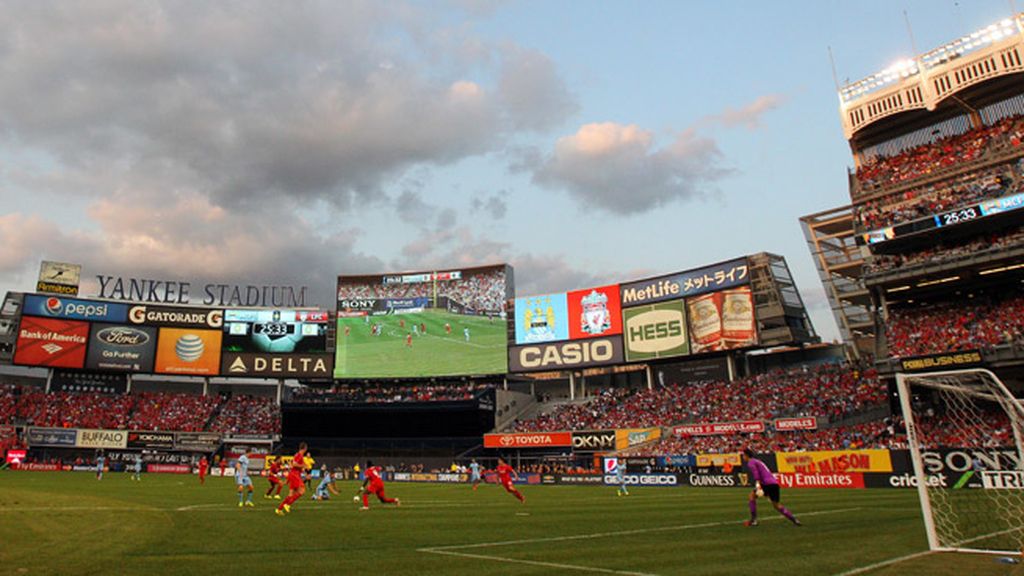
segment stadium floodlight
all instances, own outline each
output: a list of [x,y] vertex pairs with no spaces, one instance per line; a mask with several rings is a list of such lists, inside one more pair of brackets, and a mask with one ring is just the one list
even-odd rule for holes
[[[896,379],[929,547],[935,551],[948,551],[1014,554],[1020,553],[1024,541],[1024,408],[993,372],[981,368],[951,371],[911,374],[898,373]],[[939,448],[951,447],[971,457],[969,468],[951,478],[928,475],[936,469],[926,469],[926,462],[935,463]]]

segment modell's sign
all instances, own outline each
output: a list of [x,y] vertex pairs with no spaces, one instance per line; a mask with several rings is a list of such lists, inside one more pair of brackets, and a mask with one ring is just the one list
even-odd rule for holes
[[774,421],[774,426],[775,430],[780,431],[805,430],[817,430],[817,421],[816,417],[798,417],[796,418],[781,418]]
[[738,422],[712,423],[684,425],[673,427],[673,434],[676,436],[728,435],[743,433],[761,433],[765,431],[765,425],[763,421],[742,421]]
[[543,447],[567,447],[572,445],[572,434],[568,432],[553,432],[551,433],[531,433],[509,434],[485,434],[484,439],[484,448],[520,448]]
[[576,341],[558,342],[509,347],[509,368],[511,372],[523,372],[573,368],[590,366],[622,363],[624,361],[622,340],[619,336],[603,338],[594,338]]
[[317,377],[330,378],[333,372],[334,356],[321,354],[265,354],[224,352],[221,361],[221,374],[227,376],[262,376]]

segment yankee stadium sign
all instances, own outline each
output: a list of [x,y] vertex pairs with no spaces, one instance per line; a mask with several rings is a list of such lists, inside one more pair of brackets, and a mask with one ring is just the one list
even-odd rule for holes
[[192,286],[190,282],[136,278],[125,278],[101,275],[96,275],[99,285],[98,297],[114,300],[168,304],[187,304],[192,303],[213,306],[296,308],[305,307],[307,287],[260,285],[206,284],[202,287],[201,300],[193,301]]

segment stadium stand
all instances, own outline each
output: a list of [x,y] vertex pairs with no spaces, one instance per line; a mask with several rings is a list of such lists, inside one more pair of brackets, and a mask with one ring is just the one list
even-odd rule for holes
[[874,369],[860,370],[843,365],[826,365],[805,370],[780,370],[733,381],[714,381],[683,386],[672,384],[650,390],[608,389],[586,403],[563,404],[551,412],[533,419],[514,423],[516,432],[600,429],[661,426],[695,422],[715,422],[795,416],[814,416],[826,420],[836,420],[887,402],[887,391]]
[[339,383],[329,388],[303,387],[292,392],[291,401],[313,403],[381,403],[455,401],[472,399],[482,392],[495,387],[491,384],[470,383],[466,384],[426,384],[404,385],[386,385],[378,383],[358,384]]
[[908,269],[919,265],[943,263],[999,252],[1009,247],[1024,243],[1024,227],[1018,226],[1005,231],[992,233],[976,238],[954,241],[944,241],[917,251],[891,255],[875,254],[865,265],[865,273],[876,274],[901,269]]
[[911,181],[957,164],[966,164],[983,157],[987,153],[1009,146],[1020,146],[1023,125],[1021,116],[1017,115],[1005,118],[988,126],[979,127],[957,135],[950,136],[888,156],[877,155],[868,159],[856,170],[856,177],[862,192],[879,191],[890,185]]
[[1024,296],[1017,294],[980,296],[970,299],[962,298],[944,302],[930,302],[925,305],[901,308],[891,308],[886,330],[886,336],[890,355],[900,357],[973,349],[987,350],[1003,344],[1019,344],[1024,342]]
[[281,429],[281,410],[274,398],[265,396],[233,395],[219,407],[219,411],[213,418],[209,430],[216,432],[232,434],[279,434]]

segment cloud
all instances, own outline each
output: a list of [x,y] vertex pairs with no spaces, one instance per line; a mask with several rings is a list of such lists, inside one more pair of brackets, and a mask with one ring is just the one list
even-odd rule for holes
[[[187,187],[201,191],[219,205],[247,208],[284,195],[304,204],[324,199],[336,208],[382,201],[379,189],[414,166],[446,164],[493,151],[520,131],[544,129],[558,124],[577,107],[552,62],[541,54],[507,44],[496,45],[474,35],[471,26],[451,25],[438,10],[402,2],[300,3],[252,2],[243,10],[213,3],[161,4],[106,0],[87,4],[44,2],[11,5],[0,13],[0,151],[30,150],[46,157],[52,171],[67,183],[106,172],[114,182],[119,174],[144,169],[152,171],[163,188]],[[66,186],[60,189],[98,196],[110,188]],[[488,2],[473,3],[485,13]]]
[[262,216],[231,211],[211,204],[207,198],[193,194],[182,194],[159,205],[142,205],[118,197],[101,199],[90,205],[86,212],[91,228],[68,230],[36,216],[8,215],[0,218],[0,274],[4,277],[24,277],[42,258],[83,264],[83,277],[89,279],[98,274],[119,276],[211,282],[298,285],[308,286],[313,305],[333,306],[334,277],[347,270],[380,270],[384,265],[378,258],[360,253],[354,249],[359,230],[344,230],[329,236],[315,235],[307,223],[289,212],[270,210]]
[[737,109],[727,108],[721,113],[708,118],[708,122],[716,122],[728,127],[742,126],[751,130],[759,128],[761,124],[761,116],[784,105],[787,99],[783,95],[771,94],[759,97],[749,104]]
[[700,137],[692,130],[681,132],[667,146],[656,148],[653,133],[636,126],[607,122],[583,125],[576,133],[558,139],[552,152],[546,156],[536,154],[523,160],[519,167],[532,171],[534,183],[548,188],[566,190],[584,208],[627,214],[643,213],[677,200],[685,200],[708,194],[715,182],[730,172],[721,166],[722,155],[713,139]]
[[479,212],[483,212],[489,215],[493,220],[500,220],[504,218],[507,212],[508,208],[505,198],[506,192],[501,192],[490,195],[477,196],[472,199],[470,205],[471,211],[475,213]]

